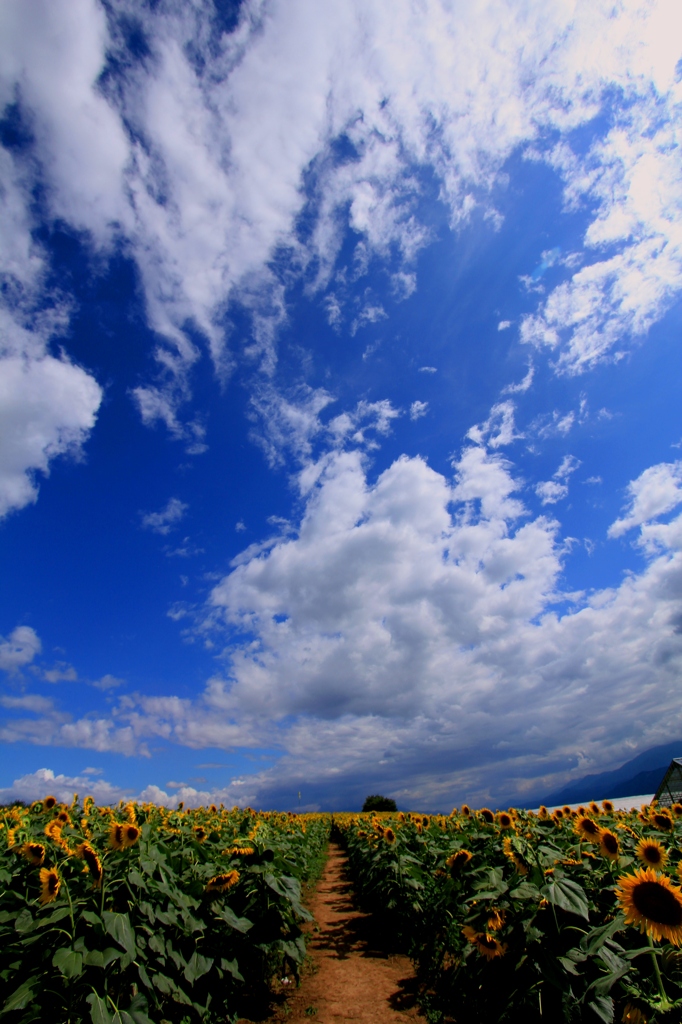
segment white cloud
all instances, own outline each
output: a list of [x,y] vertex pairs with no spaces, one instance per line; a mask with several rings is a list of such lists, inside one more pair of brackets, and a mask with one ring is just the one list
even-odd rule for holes
[[170,498],[165,508],[158,512],[148,513],[143,513],[141,517],[141,523],[144,528],[148,528],[161,535],[168,535],[173,528],[178,525],[184,517],[189,505],[176,498]]
[[105,692],[109,690],[115,689],[123,685],[125,681],[110,674],[106,674],[98,680],[93,681],[91,685],[97,689]]
[[66,359],[44,355],[34,358],[26,353],[8,354],[0,349],[0,516],[37,500],[38,488],[35,479],[36,470],[48,476],[50,461],[60,455],[80,456],[82,446],[94,424],[102,396],[101,389],[95,380],[83,370]]
[[609,528],[608,536],[613,538],[621,536],[633,528],[648,522],[672,510],[682,502],[682,460],[671,463],[662,463],[648,468],[635,480],[630,483],[627,488],[630,500],[630,506],[626,516],[615,521]]
[[581,464],[580,460],[571,455],[566,455],[554,475],[552,480],[539,482],[535,487],[536,493],[540,498],[543,505],[554,504],[566,497],[568,493],[568,480],[571,474],[577,470]]
[[110,784],[104,780],[95,780],[84,772],[81,776],[69,776],[62,774],[56,774],[50,769],[42,768],[14,780],[13,785],[0,790],[0,802],[6,803],[22,799],[26,804],[53,794],[61,802],[70,803],[76,791],[83,798],[87,795],[92,795],[98,804],[115,804],[121,799],[130,797],[131,791]]
[[[456,10],[438,0],[417,9],[411,1],[323,4],[303,0],[243,3],[236,32],[209,37],[214,12],[207,0],[134,9],[152,52],[146,61],[121,60],[102,75],[107,53],[124,57],[120,20],[129,10],[122,0],[103,8],[95,0],[9,1],[2,6],[2,100],[18,99],[35,127],[31,159],[3,154],[8,185],[3,200],[9,235],[8,260],[22,280],[44,259],[31,242],[31,186],[43,182],[48,210],[91,238],[104,254],[122,237],[141,274],[150,324],[158,334],[159,381],[142,383],[134,392],[146,423],[160,420],[198,452],[204,443],[180,416],[198,354],[196,331],[203,335],[222,379],[229,375],[235,356],[227,353],[226,313],[230,299],[240,299],[253,321],[252,355],[271,373],[275,358],[275,332],[286,316],[282,287],[269,267],[273,254],[286,250],[314,289],[330,281],[347,226],[359,235],[351,272],[363,274],[374,259],[398,253],[403,265],[391,273],[401,299],[414,287],[413,257],[432,237],[417,215],[424,165],[436,175],[453,227],[464,221],[478,204],[493,224],[497,217],[488,197],[512,151],[550,133],[553,138],[595,118],[604,100],[623,90],[611,131],[581,160],[562,143],[543,156],[565,177],[567,201],[598,203],[585,242],[592,250],[616,243],[621,251],[577,270],[523,326],[525,340],[562,346],[558,366],[572,370],[587,366],[658,318],[680,286],[679,180],[674,143],[680,86],[675,79],[679,6],[672,0],[645,7],[631,0],[614,9],[607,1],[548,7],[536,1],[522,8],[508,0]],[[305,243],[297,234],[296,220],[306,203],[314,225]],[[332,146],[344,136],[355,157],[339,163]],[[337,327],[341,315],[338,300],[327,309]],[[381,309],[375,302],[364,314],[370,321]]]
[[414,421],[426,415],[429,403],[424,401],[416,400],[410,404],[410,419]]
[[495,404],[492,408],[489,417],[484,423],[471,427],[467,433],[467,437],[478,444],[485,441],[490,447],[495,448],[511,444],[515,440],[522,438],[523,434],[516,433],[514,420],[515,406],[512,401],[503,401]]
[[436,367],[430,366],[423,366],[418,368],[418,372],[433,374],[438,372]]
[[525,393],[531,387],[535,373],[534,366],[530,364],[527,373],[521,381],[515,384],[506,385],[503,389],[501,394]]
[[560,481],[553,480],[539,482],[536,486],[535,490],[543,505],[553,504],[566,497],[568,493],[568,486]]
[[[542,516],[533,519],[515,494],[520,487],[507,460],[476,445],[462,451],[452,483],[418,458],[401,457],[370,484],[360,451],[339,451],[330,456],[307,492],[300,528],[246,554],[213,590],[205,621],[194,626],[198,636],[244,635],[242,647],[232,645],[229,673],[211,678],[199,699],[123,695],[106,718],[71,720],[52,711],[6,722],[1,739],[143,753],[150,741],[200,748],[263,747],[283,751],[275,767],[234,780],[222,790],[178,789],[173,798],[204,804],[207,798],[243,803],[272,803],[304,780],[311,801],[351,793],[371,778],[409,806],[443,806],[465,795],[474,800],[523,799],[530,786],[551,788],[579,760],[584,771],[612,764],[626,745],[634,751],[662,742],[682,726],[678,692],[682,650],[682,607],[677,580],[682,558],[682,515],[667,524],[644,522],[642,535],[646,566],[616,586],[567,600],[557,589],[566,550],[556,523]],[[564,480],[577,466],[566,459],[558,471]],[[659,500],[647,504],[648,515],[670,503]],[[150,798],[167,801],[167,793],[152,786]]]
[[503,320],[498,323],[497,330],[499,331],[497,332],[507,330],[511,325],[511,321],[507,320]]
[[40,639],[34,629],[28,626],[17,626],[12,632],[7,639],[0,638],[0,669],[12,674],[32,662],[36,655],[40,653],[42,645]]
[[76,681],[78,677],[76,670],[73,666],[63,662],[59,662],[54,668],[43,671],[43,676],[44,680],[50,683],[57,683],[63,681]]

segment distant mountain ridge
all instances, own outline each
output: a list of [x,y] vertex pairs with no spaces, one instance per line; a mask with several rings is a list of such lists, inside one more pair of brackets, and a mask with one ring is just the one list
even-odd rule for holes
[[569,804],[610,798],[634,796],[655,793],[672,759],[682,756],[682,740],[651,748],[643,752],[613,771],[589,775],[545,796],[540,802],[548,806],[563,804]]

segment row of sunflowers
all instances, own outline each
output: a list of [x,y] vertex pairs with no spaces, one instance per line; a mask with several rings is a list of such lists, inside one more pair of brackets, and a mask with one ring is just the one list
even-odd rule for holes
[[329,836],[330,816],[269,813],[219,807],[171,810],[151,804],[98,807],[91,798],[66,805],[49,796],[29,807],[0,808],[0,1014],[9,1024],[39,1021],[103,1024],[185,1024],[232,1020],[243,994],[265,990],[274,974],[295,977],[306,951],[300,925],[310,917],[301,903],[301,886],[319,871]]
[[335,815],[358,894],[367,908],[381,914],[392,935],[400,936],[417,966],[423,1009],[429,1021],[486,1024],[531,1024],[549,1022],[649,1024],[682,1022],[682,890],[682,804],[667,808],[645,805],[638,811],[619,812],[607,801],[573,809],[497,812],[465,806],[448,816],[404,814]]

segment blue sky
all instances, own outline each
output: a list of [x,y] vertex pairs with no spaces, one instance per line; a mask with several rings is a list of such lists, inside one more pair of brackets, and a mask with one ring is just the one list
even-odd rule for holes
[[203,803],[319,808],[352,808],[369,792],[386,792],[404,806],[443,811],[457,802],[525,802],[582,774],[611,768],[648,747],[682,736],[679,684],[682,647],[682,417],[680,413],[682,298],[682,16],[677,3],[425,3],[165,2],[9,0],[1,11],[0,555],[1,795],[31,799],[45,791]]

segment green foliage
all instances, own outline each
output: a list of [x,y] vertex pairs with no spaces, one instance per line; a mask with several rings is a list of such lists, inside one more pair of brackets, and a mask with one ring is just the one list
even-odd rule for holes
[[[627,1021],[674,1024],[682,1020],[682,954],[669,942],[651,945],[635,926],[627,923],[615,889],[642,866],[636,856],[640,838],[659,841],[669,856],[658,877],[674,888],[682,915],[682,893],[676,884],[681,863],[682,819],[659,823],[645,815],[600,812],[598,808],[588,812],[598,831],[587,841],[577,829],[577,816],[539,817],[523,811],[502,815],[454,812],[450,817],[413,815],[335,815],[335,821],[347,850],[354,883],[364,905],[381,917],[390,935],[400,937],[414,960],[420,983],[422,1008],[429,1021],[475,1021],[479,1024],[543,1024],[547,1021],[592,1024]],[[617,838],[617,851],[612,860],[599,843],[604,833]],[[659,985],[654,959],[661,973]]]
[[[240,992],[267,985],[274,974],[296,974],[306,952],[300,925],[310,917],[301,902],[301,885],[317,867],[329,836],[330,818],[320,815],[258,814],[248,809],[171,811],[151,805],[99,809],[87,800],[85,805],[13,807],[1,814],[0,887],[0,1021],[15,1024],[45,1021],[102,1024],[185,1024],[223,1022],[233,1017]],[[40,878],[47,868],[58,873],[58,893],[50,892]],[[36,863],[35,846],[44,847],[44,864]],[[67,819],[61,828],[54,825],[58,811]],[[84,857],[84,843],[92,853]]]
[[393,812],[397,811],[397,806],[395,800],[377,794],[367,796],[362,807],[363,812],[383,811],[384,812]]

